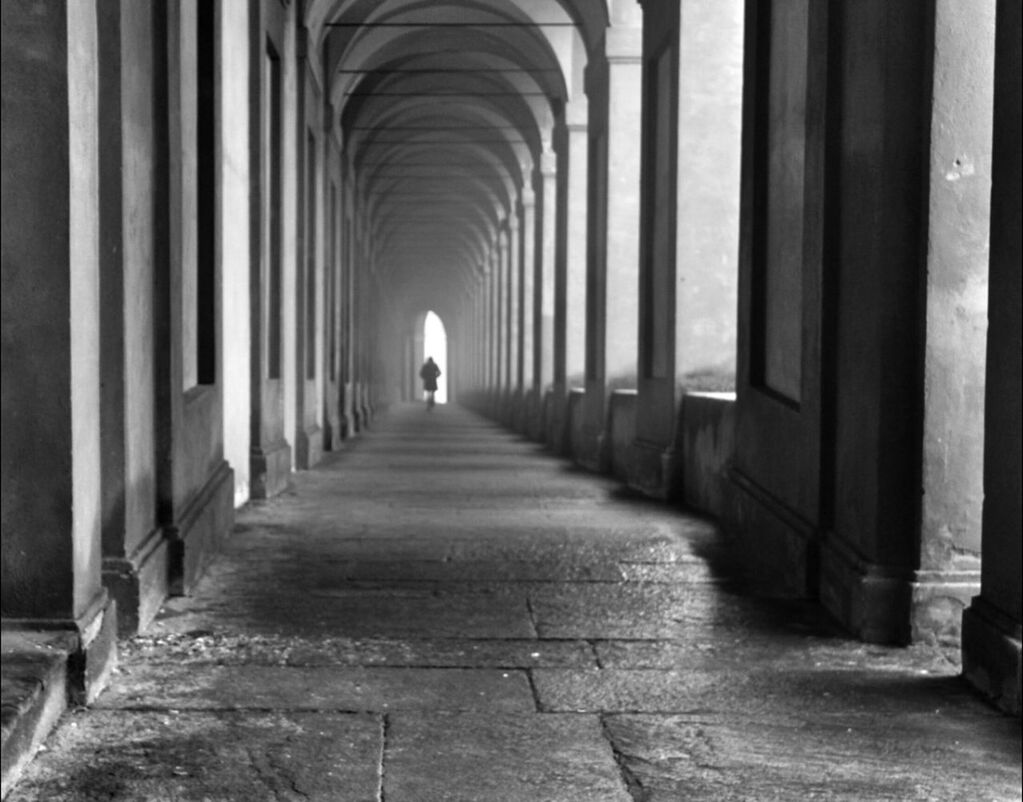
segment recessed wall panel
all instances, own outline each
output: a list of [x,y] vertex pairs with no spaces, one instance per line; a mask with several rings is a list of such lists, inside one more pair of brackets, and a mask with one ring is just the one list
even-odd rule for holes
[[763,384],[797,403],[801,398],[803,297],[803,256],[805,197],[806,105],[809,0],[774,0],[771,6],[767,136],[765,246],[761,268],[763,272]]

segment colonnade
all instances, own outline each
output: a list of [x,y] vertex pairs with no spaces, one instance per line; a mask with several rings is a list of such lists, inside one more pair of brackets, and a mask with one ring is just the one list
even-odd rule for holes
[[230,529],[235,506],[282,492],[290,478],[362,432],[387,405],[413,397],[423,314],[435,310],[448,328],[451,395],[592,469],[612,473],[639,491],[716,515],[762,593],[816,598],[865,641],[962,643],[966,676],[1008,710],[1020,709],[1020,15],[1018,3],[775,2],[702,0],[466,4],[459,22],[402,0],[369,9],[341,0],[136,3],[113,0],[9,1],[3,9],[3,614],[5,628],[67,633],[75,650],[73,696],[90,699],[102,685],[120,634],[143,630],[167,594],[188,592]]

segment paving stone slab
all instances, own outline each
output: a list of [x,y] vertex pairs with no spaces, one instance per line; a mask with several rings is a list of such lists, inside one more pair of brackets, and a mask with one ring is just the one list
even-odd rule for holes
[[908,672],[878,672],[870,670],[799,670],[791,667],[773,668],[758,665],[755,670],[720,666],[704,669],[687,668],[671,670],[633,669],[537,669],[531,672],[542,710],[557,712],[633,712],[680,713],[701,711],[759,716],[786,715],[796,709],[822,715],[840,712],[878,716],[924,713],[949,714],[955,711],[979,720],[999,714],[984,705],[958,676],[922,676]]
[[591,645],[583,641],[511,640],[337,638],[329,636],[311,637],[246,635],[205,629],[195,629],[187,632],[142,635],[121,643],[122,660],[130,664],[145,661],[149,663],[200,663],[224,665],[359,666],[490,668],[528,668],[542,666],[594,667],[597,661]]
[[384,791],[387,802],[564,802],[632,802],[597,717],[532,714],[523,716],[466,714],[426,716],[400,713],[390,716],[384,765]]
[[95,704],[101,709],[156,707],[175,709],[299,709],[356,711],[419,710],[486,710],[504,712],[532,711],[536,708],[527,676],[523,671],[486,669],[415,669],[380,667],[318,667],[304,668],[249,665],[241,666],[147,664],[122,670],[116,683]]
[[80,802],[96,800],[196,800],[330,800],[334,802],[377,802],[383,727],[381,718],[367,715],[304,713],[235,713],[94,711],[68,717],[47,743],[47,748],[29,767],[7,802]]
[[867,644],[834,636],[808,635],[801,631],[735,632],[707,628],[702,630],[693,630],[685,640],[617,640],[595,641],[593,645],[601,668],[631,668],[747,670],[751,665],[766,669],[847,668],[881,671],[894,670],[925,676],[954,676],[960,672],[959,662],[944,652],[930,647],[893,647]]
[[863,722],[838,717],[797,721],[782,717],[769,722],[716,716],[672,717],[632,715],[608,716],[604,720],[609,737],[648,802],[684,800],[759,800],[766,802],[812,799],[831,800],[1005,800],[1020,799],[1019,724],[1006,719],[964,726],[964,721],[919,714],[862,726]]
[[536,634],[529,615],[524,592],[505,586],[494,592],[481,592],[411,588],[312,587],[299,585],[277,594],[266,588],[261,592],[207,595],[189,603],[168,603],[152,628],[154,632],[185,632],[210,626],[216,621],[221,630],[250,634],[314,637],[325,633],[349,637],[440,638],[532,638]]

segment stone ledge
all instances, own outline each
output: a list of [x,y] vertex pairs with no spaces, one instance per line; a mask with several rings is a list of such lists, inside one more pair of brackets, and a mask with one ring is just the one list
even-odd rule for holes
[[68,659],[75,646],[76,636],[67,632],[36,632],[4,631],[2,637],[2,750],[2,796],[6,797],[22,772],[67,707]]

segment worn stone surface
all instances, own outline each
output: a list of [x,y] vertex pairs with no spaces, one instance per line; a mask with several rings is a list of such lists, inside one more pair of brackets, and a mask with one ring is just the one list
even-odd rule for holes
[[125,682],[112,689],[95,705],[100,708],[164,707],[179,709],[240,709],[244,708],[335,709],[352,711],[417,709],[438,710],[472,710],[489,709],[505,712],[532,712],[535,708],[527,677],[520,671],[447,669],[430,668],[350,667],[205,666],[156,664],[126,670]]
[[388,752],[385,766],[387,797],[428,802],[435,800],[500,800],[510,802],[629,802],[630,797],[620,778],[611,749],[596,717],[547,715],[529,717],[486,714],[424,716],[395,716],[388,732]]
[[380,751],[383,723],[379,716],[332,713],[260,712],[184,712],[166,710],[158,712],[93,711],[72,715],[48,742],[49,753],[38,758],[9,800],[84,800],[89,799],[157,800],[347,800],[365,802],[378,799]]
[[962,729],[963,719],[925,712],[882,719],[842,715],[821,719],[779,716],[768,721],[703,714],[688,716],[608,715],[604,723],[637,787],[636,797],[650,802],[666,802],[685,799],[778,801],[811,799],[834,800],[1010,800],[1019,798],[1018,723],[1004,717],[993,720],[980,738],[968,739]]
[[728,572],[729,561],[711,524],[623,492],[615,482],[580,472],[462,411],[440,406],[428,416],[422,409],[398,409],[376,422],[374,432],[294,478],[290,492],[242,510],[226,552],[187,597],[170,600],[147,632],[123,644],[120,672],[92,710],[69,714],[12,797],[19,800],[248,799],[496,800],[943,799],[1019,799],[1020,727],[985,704],[959,679],[954,656],[935,649],[875,647],[850,640],[815,603],[755,599]]

